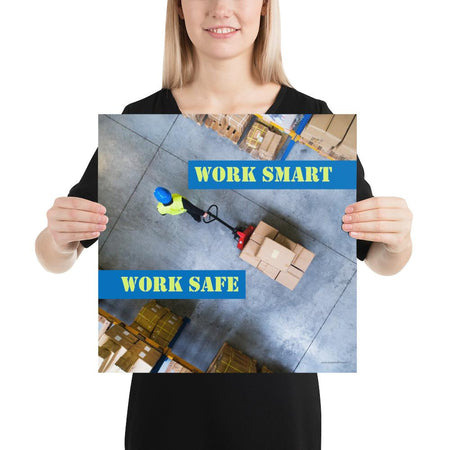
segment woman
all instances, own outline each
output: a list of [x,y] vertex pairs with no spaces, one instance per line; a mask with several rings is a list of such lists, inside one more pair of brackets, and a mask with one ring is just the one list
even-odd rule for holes
[[[123,112],[128,114],[145,113],[330,113],[326,103],[303,94],[291,88],[281,65],[278,2],[273,0],[169,0],[167,10],[163,89],[144,99],[128,105]],[[238,449],[320,449],[320,398],[316,374],[228,375],[178,375],[174,377],[143,374],[134,374],[131,388],[125,442],[125,448],[131,450],[155,448]],[[408,262],[412,248],[410,234],[412,216],[404,200],[396,198],[374,198],[358,159],[358,202],[347,207],[343,214],[343,229],[358,240],[358,258],[365,261],[375,272],[387,275],[396,273]],[[97,152],[79,183],[70,190],[69,197],[58,198],[47,214],[49,226],[37,237],[36,250],[41,263],[50,271],[62,272],[70,268],[84,248],[90,246],[106,228],[108,220],[103,206],[97,203]]]

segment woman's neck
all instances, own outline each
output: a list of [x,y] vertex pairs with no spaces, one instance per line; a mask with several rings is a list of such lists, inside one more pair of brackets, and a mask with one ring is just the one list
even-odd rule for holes
[[244,92],[252,88],[256,88],[259,84],[252,71],[252,66],[251,55],[240,55],[232,59],[217,60],[217,59],[212,60],[206,57],[197,58],[196,65],[196,75],[192,83],[192,87],[202,92],[203,97],[208,97],[212,100],[219,98],[230,99],[234,97],[239,98],[239,91]]
[[211,59],[203,55],[196,60],[196,73],[193,81],[184,87],[171,90],[180,110],[184,113],[217,113],[221,112],[226,113],[265,112],[273,102],[279,90],[279,86],[274,83],[261,84],[252,71],[252,57],[251,53],[240,55],[232,59]]

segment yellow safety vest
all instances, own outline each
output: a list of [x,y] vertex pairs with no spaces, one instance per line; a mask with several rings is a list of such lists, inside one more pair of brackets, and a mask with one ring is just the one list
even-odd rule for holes
[[183,206],[182,199],[183,198],[181,195],[174,193],[176,194],[172,194],[172,202],[170,205],[166,206],[160,202],[158,203],[157,208],[160,214],[164,215],[165,214],[176,215],[181,214],[187,211]]

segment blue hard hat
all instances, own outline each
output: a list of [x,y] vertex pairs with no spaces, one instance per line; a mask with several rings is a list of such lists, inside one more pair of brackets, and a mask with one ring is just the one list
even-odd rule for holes
[[160,202],[164,204],[169,204],[172,200],[172,196],[170,192],[170,191],[163,187],[157,187],[154,192],[154,195],[156,199]]

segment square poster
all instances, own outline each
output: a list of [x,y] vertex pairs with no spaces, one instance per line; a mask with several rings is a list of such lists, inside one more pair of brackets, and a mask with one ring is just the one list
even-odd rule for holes
[[160,115],[99,115],[98,201],[106,207],[110,223],[99,239],[99,372],[204,373],[249,373],[356,372],[356,241],[341,229],[345,207],[356,201],[356,115],[314,115],[304,114],[274,115],[242,114]]

